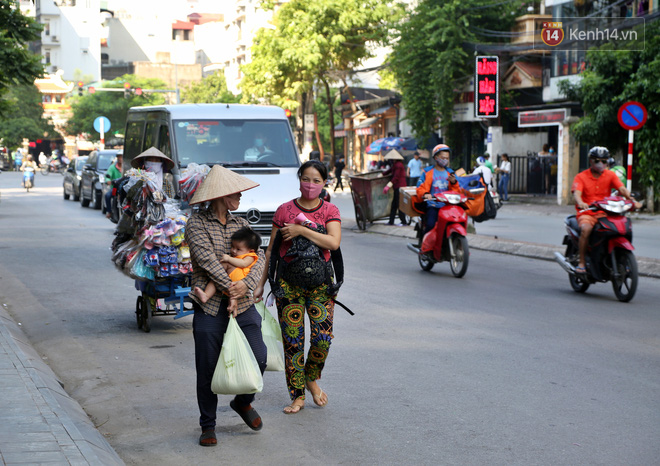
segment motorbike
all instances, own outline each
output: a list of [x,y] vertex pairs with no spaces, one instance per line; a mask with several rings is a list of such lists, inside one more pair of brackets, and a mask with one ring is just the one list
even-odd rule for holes
[[27,192],[29,192],[33,185],[34,177],[34,168],[30,167],[25,167],[23,170],[23,184],[26,189]]
[[420,267],[425,271],[430,271],[436,262],[449,261],[452,274],[458,278],[463,277],[467,271],[469,260],[469,250],[467,238],[467,227],[468,217],[466,212],[468,197],[463,193],[451,191],[445,191],[435,195],[435,199],[445,204],[438,212],[438,219],[433,229],[423,235],[424,226],[426,223],[424,214],[415,226],[418,240],[417,246],[411,243],[407,245],[408,249],[417,254]]
[[590,235],[588,248],[585,259],[586,273],[577,273],[576,269],[579,259],[579,245],[580,229],[575,215],[568,216],[565,220],[567,235],[564,236],[563,243],[566,247],[565,256],[555,251],[555,259],[559,264],[569,275],[569,281],[574,291],[584,293],[590,285],[599,282],[612,282],[613,291],[620,302],[629,302],[634,297],[638,282],[638,271],[636,259],[633,252],[634,248],[632,244],[632,226],[631,221],[625,214],[634,208],[633,202],[618,196],[609,196],[592,204],[588,210],[605,212],[606,216],[599,218]]
[[41,173],[46,176],[51,172],[55,173],[59,173],[63,176],[66,170],[68,163],[68,159],[64,158],[63,157],[63,161],[53,157],[49,157],[46,161],[42,166]]

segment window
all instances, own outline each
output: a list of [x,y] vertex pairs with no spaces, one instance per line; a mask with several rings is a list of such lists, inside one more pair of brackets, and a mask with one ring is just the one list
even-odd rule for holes
[[44,56],[44,60],[46,64],[50,64],[51,62],[51,56],[50,51],[45,51]]
[[[128,123],[127,126],[125,138],[124,159],[124,163],[130,165],[132,158],[141,153],[141,146],[142,132],[144,121],[134,121]],[[128,159],[129,155],[131,159]]]
[[170,141],[169,130],[166,125],[161,125],[159,132],[158,145],[159,143],[158,149],[167,156],[171,158],[171,146]]
[[152,121],[147,123],[145,133],[144,146],[144,150],[148,149],[151,147],[156,147],[156,139],[158,128],[158,122]]
[[109,55],[106,53],[102,53],[101,56],[101,64],[107,65],[108,63],[109,65]]

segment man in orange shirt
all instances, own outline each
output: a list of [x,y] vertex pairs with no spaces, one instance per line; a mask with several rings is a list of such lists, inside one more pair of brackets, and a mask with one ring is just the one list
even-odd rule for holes
[[578,174],[575,178],[572,186],[572,190],[576,205],[578,226],[580,226],[579,253],[579,262],[576,272],[585,274],[585,258],[589,237],[598,219],[605,216],[605,212],[597,212],[589,210],[590,204],[611,195],[612,189],[616,189],[624,198],[634,201],[635,208],[641,208],[641,204],[633,199],[630,193],[624,186],[615,173],[607,169],[610,155],[607,147],[595,146],[589,152],[589,160],[590,168]]

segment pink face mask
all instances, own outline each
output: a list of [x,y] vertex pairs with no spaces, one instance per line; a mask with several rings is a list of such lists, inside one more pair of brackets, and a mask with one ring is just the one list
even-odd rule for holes
[[320,184],[316,184],[308,182],[304,182],[300,181],[300,190],[303,197],[307,199],[313,199],[318,198],[324,186]]

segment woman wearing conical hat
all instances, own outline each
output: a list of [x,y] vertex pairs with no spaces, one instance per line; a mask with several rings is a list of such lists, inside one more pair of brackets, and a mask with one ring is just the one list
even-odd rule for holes
[[[217,292],[203,304],[194,293],[189,294],[194,306],[193,329],[197,378],[197,397],[200,414],[200,424],[202,432],[199,442],[201,446],[214,446],[218,443],[215,432],[218,397],[211,391],[211,383],[222,345],[229,318],[227,294],[238,301],[236,320],[248,341],[263,375],[266,366],[267,352],[261,333],[261,316],[255,308],[251,293],[259,283],[265,267],[265,255],[260,249],[257,253],[258,257],[245,279],[233,282],[218,259],[230,252],[232,235],[241,228],[249,226],[246,220],[231,213],[239,208],[242,191],[254,188],[259,184],[216,164],[211,170],[192,198],[190,205],[210,202],[209,208],[200,210],[192,215],[186,224],[185,239],[189,247],[193,271],[191,289],[204,288],[210,280],[215,284]],[[263,424],[260,417],[251,405],[255,394],[238,395],[231,401],[230,406],[252,430],[260,430]]]
[[171,176],[164,175],[174,167],[173,160],[155,147],[151,147],[134,158],[131,162],[131,167],[143,169],[148,172],[153,172],[156,176],[156,186],[163,191],[168,198],[173,198],[176,194],[171,180]]

